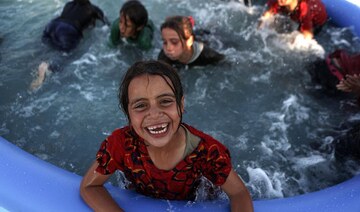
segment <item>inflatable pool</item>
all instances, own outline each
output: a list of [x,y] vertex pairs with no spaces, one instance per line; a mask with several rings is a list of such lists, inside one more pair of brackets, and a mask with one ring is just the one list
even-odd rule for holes
[[322,0],[323,2],[326,6],[327,12],[332,21],[337,25],[341,27],[352,27],[357,37],[360,37],[360,1],[358,0]]
[[[2,157],[0,164],[0,212],[7,211],[91,211],[84,202],[80,198],[78,189],[81,177],[44,161],[22,150],[5,139],[0,136],[0,154]],[[255,211],[264,212],[283,212],[316,212],[320,211],[335,212],[341,211],[352,212],[360,212],[360,205],[358,202],[360,198],[360,174],[347,181],[331,187],[319,191],[293,197],[269,200],[258,200],[254,201]],[[152,199],[127,190],[120,189],[107,183],[107,187],[112,195],[121,206],[127,211],[229,211],[229,207],[228,202],[224,201],[193,203],[178,201],[169,201]],[[329,15],[332,19],[332,21],[341,27],[353,27],[354,31],[359,38],[360,36],[360,0],[323,0],[326,5]]]
[[[0,138],[0,154],[2,157],[0,164],[1,175],[0,173],[0,212],[7,211],[49,211],[54,212],[59,211],[91,211],[83,201],[79,195],[79,185],[81,177],[44,161],[24,151],[1,137]],[[360,206],[359,202],[360,196],[360,174],[350,180],[329,188],[320,191],[288,198],[269,200],[262,200],[254,201],[255,211],[260,212],[306,212],[316,212],[320,211],[335,212],[341,211],[352,212],[360,212]],[[106,185],[111,194],[122,207],[127,211],[229,211],[229,204],[225,201],[191,203],[183,201],[175,201],[157,200],[140,195],[134,192],[117,188],[109,184]]]

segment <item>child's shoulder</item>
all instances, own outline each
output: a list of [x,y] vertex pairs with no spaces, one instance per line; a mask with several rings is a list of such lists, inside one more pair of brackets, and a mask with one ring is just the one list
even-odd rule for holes
[[148,27],[153,31],[155,30],[155,25],[151,19],[148,19],[148,21],[146,25]]
[[116,140],[123,139],[126,137],[133,137],[133,134],[130,127],[128,126],[123,126],[125,127],[118,128],[114,130],[108,138]]
[[207,146],[211,146],[215,144],[216,145],[220,146],[225,149],[227,148],[220,142],[219,141],[208,134],[204,133],[204,132],[197,129],[187,124],[183,123],[183,124],[189,131],[191,133],[196,136],[198,136],[201,140],[203,144],[203,145]]

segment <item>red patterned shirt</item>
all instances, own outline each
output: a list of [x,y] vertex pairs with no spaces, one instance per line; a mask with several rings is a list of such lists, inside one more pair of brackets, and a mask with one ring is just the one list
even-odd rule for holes
[[118,170],[122,171],[135,188],[137,192],[151,197],[173,200],[194,200],[196,189],[201,177],[205,177],[218,187],[224,184],[231,170],[231,160],[229,151],[224,145],[210,136],[203,133],[188,125],[183,124],[189,132],[201,139],[197,147],[181,161],[172,170],[162,170],[157,168],[153,163],[149,155],[143,139],[140,137],[128,126],[114,131],[102,144],[97,154],[97,160],[99,164],[96,171],[104,175],[111,174]]
[[322,26],[327,20],[327,14],[325,6],[320,0],[299,0],[298,5],[293,12],[290,12],[284,7],[279,6],[277,0],[269,0],[268,3],[270,10],[274,15],[279,13],[284,14],[288,14],[292,20],[297,21],[300,25],[299,30],[300,32],[307,31],[312,31],[314,28]]

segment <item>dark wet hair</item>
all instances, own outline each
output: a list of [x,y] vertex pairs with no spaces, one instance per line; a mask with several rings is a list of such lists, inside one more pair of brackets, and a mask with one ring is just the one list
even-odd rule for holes
[[193,30],[194,24],[194,20],[190,15],[189,17],[185,16],[174,16],[166,18],[165,22],[162,24],[160,29],[161,31],[165,28],[169,28],[175,31],[181,39],[182,44],[184,44],[184,42],[192,36],[194,37],[194,41],[195,40],[195,36]]
[[119,106],[123,111],[126,115],[129,121],[131,121],[129,115],[128,107],[129,103],[129,95],[128,97],[129,90],[129,86],[132,80],[135,78],[143,75],[158,76],[162,77],[172,90],[175,96],[179,115],[182,121],[182,113],[180,108],[183,96],[183,89],[180,78],[175,68],[166,63],[160,61],[150,60],[148,61],[139,61],[133,64],[128,70],[124,76],[120,85],[118,94],[119,102]]
[[331,72],[325,60],[323,59],[318,59],[313,62],[311,62],[305,65],[305,69],[307,70],[311,77],[311,81],[316,84],[320,84],[325,90],[333,91],[337,90],[336,86],[339,82],[339,81]]
[[147,24],[148,20],[148,13],[145,7],[139,1],[135,0],[130,0],[125,2],[120,10],[120,17],[122,13],[125,17],[125,24],[126,22],[126,16],[128,16],[131,22],[133,22],[135,26],[135,28],[142,27],[143,27]]
[[91,2],[88,0],[74,0],[72,1],[82,4],[86,4]]

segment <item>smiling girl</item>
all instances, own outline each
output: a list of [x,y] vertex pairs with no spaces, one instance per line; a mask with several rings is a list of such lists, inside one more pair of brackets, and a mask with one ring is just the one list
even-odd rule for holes
[[231,166],[231,160],[229,151],[224,145],[210,136],[182,122],[182,115],[184,111],[184,100],[183,91],[179,76],[174,68],[165,63],[157,61],[136,62],[127,72],[122,82],[119,92],[120,104],[129,121],[129,126],[116,130],[104,140],[97,154],[97,159],[84,176],[80,188],[81,195],[87,204],[96,211],[123,211],[112,198],[103,185],[116,170],[120,170],[131,183],[131,187],[141,194],[157,198],[172,200],[194,200],[196,196],[196,190],[203,176],[215,185],[221,187],[229,197],[232,211],[253,211],[252,201],[249,192],[241,179]]

